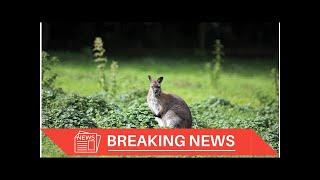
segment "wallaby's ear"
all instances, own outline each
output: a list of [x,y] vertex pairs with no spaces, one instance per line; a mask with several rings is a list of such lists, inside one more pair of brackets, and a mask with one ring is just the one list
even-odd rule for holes
[[159,82],[157,83],[161,83],[163,81],[163,77],[159,77],[157,81]]
[[150,75],[148,75],[148,78],[151,83],[151,81],[152,79]]

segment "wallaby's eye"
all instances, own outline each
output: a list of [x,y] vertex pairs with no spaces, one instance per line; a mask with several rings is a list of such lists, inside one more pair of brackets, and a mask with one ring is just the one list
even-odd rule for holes
[[161,87],[159,85],[156,85],[152,87],[155,88],[159,89]]

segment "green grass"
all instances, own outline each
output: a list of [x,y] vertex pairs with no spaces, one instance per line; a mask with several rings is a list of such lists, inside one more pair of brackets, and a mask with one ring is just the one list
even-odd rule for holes
[[65,157],[65,156],[62,150],[56,145],[46,136],[42,133],[42,157]]
[[[209,58],[183,57],[176,58],[144,57],[139,58],[129,57],[111,57],[108,62],[108,66],[110,66],[112,60],[117,60],[119,65],[118,86],[118,94],[124,93],[133,89],[148,89],[149,83],[147,76],[149,74],[155,77],[164,76],[164,80],[162,84],[163,91],[173,93],[178,95],[185,99],[187,103],[194,103],[205,99],[210,96],[215,96],[227,99],[234,103],[242,105],[260,106],[259,98],[257,96],[257,92],[261,92],[265,95],[271,97],[275,96],[270,72],[271,68],[278,66],[276,60],[269,61],[264,59],[225,59],[222,63],[223,72],[221,76],[219,88],[212,87],[209,82],[209,75],[205,72],[204,63],[210,60]],[[58,74],[56,85],[68,93],[75,93],[86,96],[98,93],[100,92],[97,73],[96,65],[89,57],[79,53],[61,52],[50,52],[50,54],[58,56],[62,61],[55,69]],[[109,67],[106,71],[107,78],[109,73]]]
[[[273,98],[276,96],[273,84],[273,79],[270,75],[271,68],[277,67],[278,62],[277,59],[272,60],[264,59],[223,59],[222,64],[222,72],[218,87],[212,87],[209,82],[209,75],[205,71],[204,64],[212,59],[205,57],[152,57],[110,57],[108,63],[106,74],[108,78],[111,60],[118,60],[119,68],[119,72],[117,77],[118,89],[118,95],[136,89],[149,89],[148,73],[154,77],[163,76],[164,78],[162,85],[163,91],[176,94],[183,98],[189,104],[193,104],[205,100],[211,96],[215,96],[229,100],[232,104],[247,105],[254,107],[261,107],[264,105],[261,99],[261,95]],[[69,52],[49,52],[50,55],[58,57],[61,61],[54,69],[58,76],[56,82],[56,86],[61,88],[68,93],[76,93],[85,96],[93,95],[101,92],[98,82],[98,76],[96,66],[91,57],[84,54]],[[65,157],[62,151],[46,137],[42,137],[42,157]]]

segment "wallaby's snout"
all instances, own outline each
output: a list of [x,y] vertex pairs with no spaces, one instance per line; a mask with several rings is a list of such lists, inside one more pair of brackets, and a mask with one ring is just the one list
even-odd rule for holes
[[154,96],[158,97],[161,93],[161,83],[163,79],[163,77],[159,77],[157,80],[153,80],[149,74],[148,76],[150,83],[150,87],[152,90]]

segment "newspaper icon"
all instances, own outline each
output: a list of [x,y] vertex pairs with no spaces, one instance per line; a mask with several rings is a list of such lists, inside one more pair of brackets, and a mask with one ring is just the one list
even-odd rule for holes
[[79,131],[74,138],[74,152],[77,153],[97,153],[99,147],[101,136],[96,133],[92,133],[81,131]]

